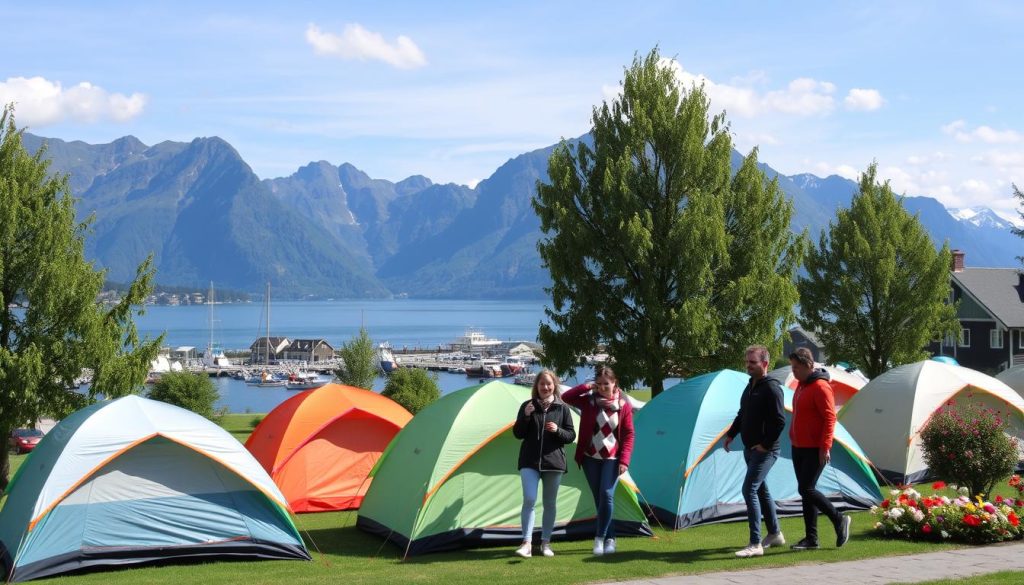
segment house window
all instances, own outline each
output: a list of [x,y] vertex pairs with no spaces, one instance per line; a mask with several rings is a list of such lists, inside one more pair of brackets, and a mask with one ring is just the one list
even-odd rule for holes
[[990,330],[990,348],[995,349],[1002,349],[1004,345],[1002,331],[998,328]]
[[[1018,329],[1018,349],[1024,349],[1024,335],[1021,335],[1021,333]],[[1011,339],[1012,337],[1012,330],[1011,332]]]
[[945,337],[942,345],[946,347],[953,347],[957,344],[952,333],[948,333]]
[[961,331],[959,341],[959,347],[971,347],[970,329],[962,328]]

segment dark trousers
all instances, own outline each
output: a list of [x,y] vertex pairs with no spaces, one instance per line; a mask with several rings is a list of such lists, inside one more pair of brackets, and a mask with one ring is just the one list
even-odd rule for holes
[[798,490],[802,500],[802,508],[805,527],[805,535],[808,540],[818,543],[817,522],[818,511],[825,514],[832,522],[835,527],[842,517],[825,495],[816,489],[816,484],[824,467],[819,461],[819,448],[804,448],[792,447],[792,458],[795,472],[798,483]]

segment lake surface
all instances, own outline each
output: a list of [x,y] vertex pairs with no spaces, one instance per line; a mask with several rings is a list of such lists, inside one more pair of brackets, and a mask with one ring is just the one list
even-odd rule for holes
[[[336,348],[355,337],[362,323],[375,343],[388,342],[394,347],[434,348],[448,345],[471,328],[483,331],[487,336],[506,341],[536,341],[539,325],[544,319],[544,301],[381,300],[349,301],[285,302],[273,303],[271,309],[270,335],[293,338],[323,338]],[[152,337],[165,333],[164,346],[193,346],[204,352],[212,336],[214,344],[229,350],[247,350],[256,338],[266,335],[265,309],[260,303],[214,304],[211,330],[210,308],[206,305],[171,306],[147,306],[145,315],[135,318],[141,335]],[[226,407],[230,413],[266,413],[297,392],[281,387],[255,387],[229,377],[212,378],[221,398],[216,407]],[[436,376],[442,394],[478,384],[480,379],[444,372],[431,372]],[[563,382],[572,385],[590,377],[592,371],[583,368],[576,377]],[[380,375],[374,385],[374,390],[382,391],[387,380]],[[666,388],[676,381],[666,380]]]
[[[324,338],[335,348],[357,336],[361,323],[375,342],[389,342],[394,348],[404,346],[430,348],[449,344],[470,328],[479,329],[489,336],[505,341],[536,341],[539,325],[544,318],[544,301],[424,300],[353,300],[304,302],[291,301],[273,302],[270,311],[270,335],[293,338]],[[145,315],[135,318],[140,334],[154,337],[166,331],[164,346],[193,346],[203,351],[213,335],[213,343],[227,350],[247,350],[256,338],[266,336],[267,322],[262,303],[214,304],[211,324],[209,305],[167,306],[147,306]]]

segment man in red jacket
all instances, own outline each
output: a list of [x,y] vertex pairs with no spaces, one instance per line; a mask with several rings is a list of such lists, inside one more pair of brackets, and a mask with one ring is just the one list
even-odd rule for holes
[[806,537],[790,547],[795,550],[818,549],[817,518],[819,511],[829,517],[835,528],[837,536],[836,546],[841,547],[848,541],[851,517],[839,513],[826,496],[816,489],[816,484],[825,466],[829,462],[836,418],[833,393],[828,374],[824,369],[816,370],[811,352],[806,348],[799,348],[789,355],[794,377],[799,382],[793,397],[793,416],[789,434],[792,446],[792,459],[801,497]]

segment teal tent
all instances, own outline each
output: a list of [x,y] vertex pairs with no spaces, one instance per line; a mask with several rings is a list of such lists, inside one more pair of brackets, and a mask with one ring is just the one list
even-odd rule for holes
[[[742,392],[749,379],[747,374],[729,370],[723,370],[690,379],[664,391],[635,413],[636,442],[630,473],[651,511],[666,527],[681,528],[697,524],[744,518],[746,509],[740,488],[746,469],[741,438],[734,441],[728,453],[723,446],[725,435],[736,415]],[[831,462],[822,473],[817,487],[840,509],[863,509],[880,502],[880,490],[869,463],[854,439],[837,423]],[[791,419],[792,389],[784,388],[788,424],[782,435],[781,455],[766,479],[782,515],[801,514],[800,499],[792,463],[788,430]]]
[[17,582],[85,569],[190,559],[310,559],[292,521],[284,497],[262,467],[237,440],[214,423],[185,409],[133,395],[83,408],[65,419],[48,433],[22,465],[8,488],[8,498],[0,513],[0,561],[7,581]]

